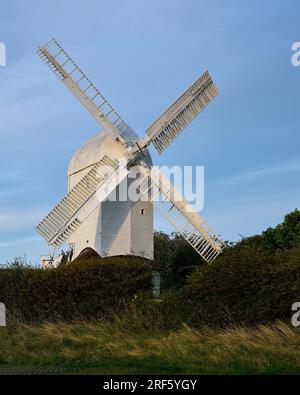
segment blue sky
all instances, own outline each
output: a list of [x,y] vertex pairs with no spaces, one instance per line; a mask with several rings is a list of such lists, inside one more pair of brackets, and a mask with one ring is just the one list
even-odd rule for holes
[[[236,0],[121,0],[76,2],[72,1],[0,1],[0,41],[7,45],[7,67],[0,67],[0,264],[24,254],[33,263],[38,262],[40,254],[47,252],[47,245],[33,230],[34,226],[66,192],[66,174],[68,163],[75,150],[91,136],[100,131],[97,124],[39,59],[35,52],[36,48],[53,37],[57,39],[130,125],[141,136],[147,127],[187,86],[205,70],[209,70],[220,90],[220,95],[178,138],[160,157],[152,150],[154,163],[160,165],[205,165],[205,206],[202,214],[224,239],[235,240],[259,232],[281,221],[284,214],[299,206],[300,194],[300,136],[299,131],[300,69],[291,65],[291,44],[300,40],[299,20],[300,4],[297,0],[272,0],[243,2]],[[155,227],[166,231],[171,230],[158,215]]]

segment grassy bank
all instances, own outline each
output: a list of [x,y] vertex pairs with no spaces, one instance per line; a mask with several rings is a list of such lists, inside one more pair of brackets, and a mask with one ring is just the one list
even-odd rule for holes
[[52,368],[85,369],[97,372],[157,373],[214,374],[300,374],[300,331],[292,328],[289,324],[281,322],[271,325],[262,325],[255,328],[245,327],[239,327],[222,330],[203,329],[199,331],[183,326],[180,330],[167,332],[158,331],[132,330],[124,327],[120,324],[96,323],[50,323],[25,325],[19,324],[9,328],[0,328],[0,365],[47,367]]

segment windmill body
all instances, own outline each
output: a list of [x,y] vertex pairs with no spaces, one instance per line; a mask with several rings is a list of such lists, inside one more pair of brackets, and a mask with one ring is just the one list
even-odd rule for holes
[[[108,102],[101,93],[58,43],[54,39],[36,51],[40,57],[103,129],[102,133],[90,139],[76,152],[71,161],[68,172],[68,193],[35,228],[54,249],[60,248],[67,240],[71,246],[75,257],[88,246],[102,255],[139,255],[153,259],[153,205],[174,228],[196,251],[209,264],[222,252],[223,243],[213,230],[159,170],[153,166],[147,147],[151,143],[160,155],[215,97],[218,91],[207,70],[147,129],[143,138],[138,137]],[[125,182],[129,189],[136,179],[130,177],[134,174],[140,173],[139,183],[132,186],[139,191],[139,200],[133,200],[131,196],[123,202],[119,199],[112,201],[111,196],[121,191]]]
[[[100,256],[125,255],[133,255],[145,257],[149,259],[153,259],[153,206],[151,201],[132,201],[129,199],[119,201],[120,191],[125,192],[135,180],[135,174],[129,174],[128,177],[117,187],[117,191],[112,193],[110,198],[100,204],[86,219],[82,225],[71,234],[68,241],[73,251],[73,258],[76,258],[85,248],[89,247],[96,251]],[[94,164],[98,162],[106,155],[113,159],[125,158],[125,149],[104,132],[101,132],[87,141],[73,156],[70,162],[68,170],[68,191],[71,191],[82,178],[90,171]],[[150,169],[152,162],[148,152],[143,160]],[[131,137],[137,137],[131,130]]]

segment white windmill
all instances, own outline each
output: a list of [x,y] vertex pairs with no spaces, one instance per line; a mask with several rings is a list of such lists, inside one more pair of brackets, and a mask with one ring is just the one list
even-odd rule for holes
[[[68,168],[68,193],[39,224],[36,228],[51,247],[58,248],[68,241],[73,250],[73,257],[77,256],[88,246],[103,256],[132,254],[153,258],[153,205],[157,208],[169,222],[199,254],[206,262],[212,262],[222,250],[223,244],[204,220],[189,204],[164,175],[155,167],[151,168],[152,163],[147,147],[151,142],[160,155],[178,135],[208,104],[217,94],[217,89],[207,71],[194,82],[146,131],[145,137],[141,139],[128,126],[93,84],[57,42],[53,39],[48,43],[36,51],[41,58],[103,128],[103,132],[88,140],[74,155]],[[137,170],[143,177],[139,184],[139,193],[144,198],[137,201],[111,201],[107,198],[126,183],[129,188],[133,170]]]

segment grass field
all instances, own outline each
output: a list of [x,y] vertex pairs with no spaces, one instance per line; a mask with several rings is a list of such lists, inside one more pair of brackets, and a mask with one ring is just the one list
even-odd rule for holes
[[24,365],[28,374],[38,372],[42,373],[49,372],[62,374],[69,373],[105,374],[109,373],[124,374],[170,374],[174,373],[181,374],[300,374],[300,331],[294,329],[288,324],[278,322],[272,325],[264,325],[254,328],[241,327],[224,330],[204,329],[200,331],[184,326],[179,331],[167,332],[124,329],[121,324],[96,323],[52,323],[28,325],[19,324],[9,328],[0,328],[0,364],[4,373],[10,371],[21,372]]

